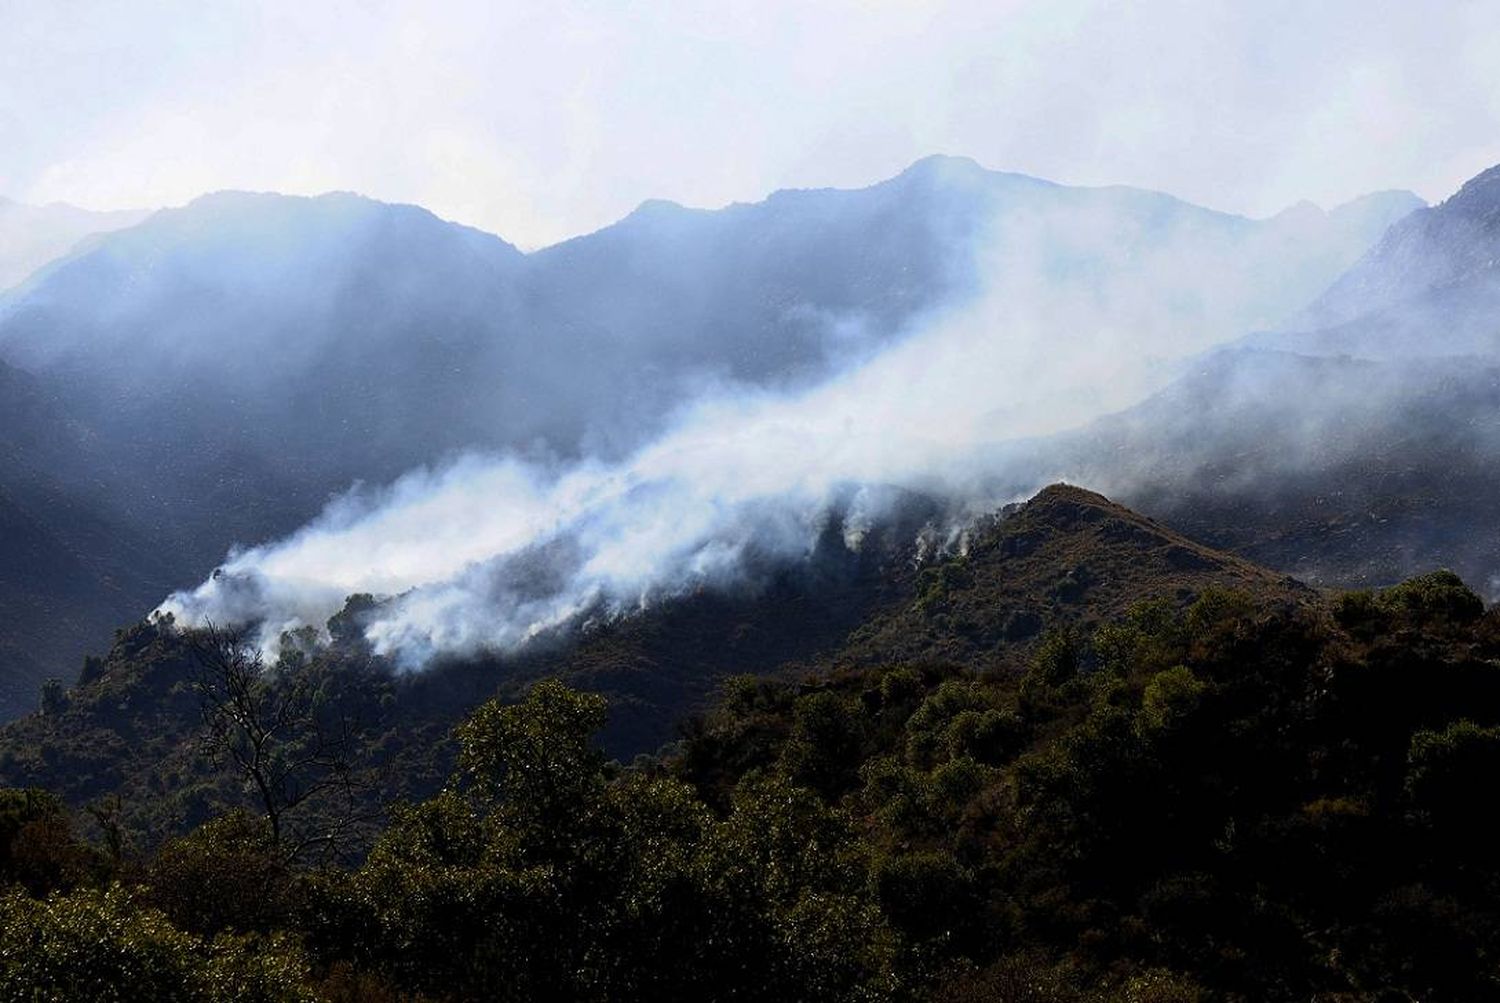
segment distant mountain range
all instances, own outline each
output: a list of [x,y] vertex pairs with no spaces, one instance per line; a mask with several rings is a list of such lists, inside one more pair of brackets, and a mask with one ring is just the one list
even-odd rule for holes
[[1366,316],[1384,314],[1440,294],[1450,295],[1461,290],[1476,290],[1500,284],[1500,257],[1495,250],[1500,243],[1500,165],[1475,176],[1444,203],[1412,212],[1390,228],[1375,246],[1306,310],[1296,326],[1307,329],[1330,329]]
[[142,221],[150,213],[142,210],[92,211],[61,203],[32,206],[0,198],[0,292],[14,287],[45,265],[72,251],[80,242],[93,235],[130,227]]
[[517,450],[535,457],[617,456],[651,437],[683,402],[710,386],[805,387],[979,294],[996,268],[995,248],[1026,251],[1028,267],[1100,304],[1142,304],[1131,336],[1173,338],[1173,352],[1202,347],[1287,316],[1314,297],[1420,201],[1407,193],[1380,193],[1328,213],[1305,205],[1261,222],[1211,211],[1156,193],[1126,188],[1081,189],[984,169],[961,158],[931,158],[870,189],[779,192],[759,203],[706,212],[653,201],[604,230],[525,255],[500,238],[440,220],[423,210],[338,193],[314,198],[216,193],[86,243],[0,300],[0,514],[8,528],[0,587],[0,715],[27,710],[44,675],[72,676],[84,652],[99,649],[113,628],[144,613],[170,589],[200,579],[233,547],[291,532],[353,482],[378,483],[465,450]]
[[1141,405],[1049,442],[1032,444],[1027,458],[1011,461],[1035,479],[1066,474],[1099,486],[1197,536],[1316,582],[1345,586],[1385,584],[1438,566],[1453,568],[1490,599],[1500,596],[1500,327],[1500,167],[1475,177],[1449,200],[1405,217],[1319,298],[1279,330],[1257,333],[1201,358],[1182,379]]

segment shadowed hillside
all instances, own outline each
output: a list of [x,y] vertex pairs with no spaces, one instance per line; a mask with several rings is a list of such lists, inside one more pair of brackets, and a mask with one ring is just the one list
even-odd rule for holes
[[[754,639],[742,653],[803,650],[812,663],[730,678],[659,754],[611,763],[595,743],[622,748],[611,701],[551,679],[524,683],[514,662],[503,699],[485,700],[478,666],[468,707],[423,705],[417,684],[347,649],[311,657],[291,652],[259,681],[272,706],[283,688],[311,683],[321,712],[361,721],[355,776],[376,782],[369,795],[414,800],[353,830],[354,853],[329,858],[270,822],[230,761],[203,758],[196,678],[205,641],[161,623],[129,629],[81,685],[0,732],[0,779],[54,784],[76,802],[93,796],[94,839],[45,790],[0,790],[0,863],[8,985],[198,986],[205,977],[243,979],[251,1000],[570,998],[1104,1003],[1110,1001],[1490,999],[1497,984],[1496,871],[1480,795],[1500,756],[1500,620],[1450,572],[1435,572],[1383,590],[1329,596],[1188,540],[1083,489],[1059,486],[974,528],[964,562],[843,559],[827,552],[787,575],[852,614],[833,582],[870,582],[868,626],[840,645],[830,615],[788,616],[790,591],[772,583],[756,596],[686,597],[536,657],[530,668],[609,687],[632,665],[656,674],[676,656],[705,668],[711,645]],[[1016,610],[1041,611],[1033,638],[977,642],[972,632],[1014,622]],[[317,830],[342,818],[338,798],[299,809]],[[451,697],[458,677],[422,676]]]
[[[900,661],[968,666],[977,671],[1019,672],[1049,626],[1091,629],[1149,598],[1183,606],[1211,587],[1234,588],[1268,602],[1317,603],[1307,588],[1238,558],[1204,548],[1088,491],[1056,485],[1010,513],[998,513],[974,523],[962,552],[933,550],[932,527],[942,513],[932,502],[913,495],[896,518],[849,549],[835,520],[817,549],[800,562],[767,565],[755,585],[724,591],[705,588],[610,621],[580,620],[509,657],[439,662],[422,673],[406,674],[368,653],[356,624],[367,605],[357,600],[330,625],[336,642],[328,649],[286,649],[286,664],[318,676],[367,733],[370,753],[401,779],[400,791],[422,793],[447,768],[443,735],[478,703],[495,694],[516,696],[538,677],[553,676],[610,697],[612,712],[602,740],[611,754],[624,758],[652,750],[673,737],[677,721],[705,705],[726,676],[751,671],[796,676],[814,669]],[[231,797],[205,774],[192,737],[201,725],[190,684],[193,654],[183,634],[165,624],[145,624],[123,631],[107,657],[92,662],[61,708],[29,716],[0,730],[0,784],[47,787],[78,803],[117,791],[142,812],[139,823],[155,832],[200,819],[211,793]]]

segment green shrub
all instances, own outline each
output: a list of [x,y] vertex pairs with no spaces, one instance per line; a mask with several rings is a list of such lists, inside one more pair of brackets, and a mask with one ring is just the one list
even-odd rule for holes
[[300,955],[283,939],[222,937],[208,942],[176,929],[160,911],[144,906],[134,894],[117,887],[104,891],[88,889],[39,901],[12,892],[0,902],[0,998],[11,1000],[106,1003],[180,1003],[289,1003],[314,999],[303,983],[307,972]]
[[182,929],[209,937],[225,930],[267,932],[286,921],[290,907],[291,874],[284,854],[275,843],[265,820],[239,809],[199,827],[190,834],[168,842],[158,852],[149,869],[149,900]]

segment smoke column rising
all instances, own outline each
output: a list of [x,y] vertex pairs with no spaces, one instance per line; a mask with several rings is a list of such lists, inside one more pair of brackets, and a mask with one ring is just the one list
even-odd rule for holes
[[261,642],[273,651],[283,630],[321,626],[355,592],[390,597],[365,623],[366,636],[377,651],[416,667],[435,654],[510,648],[590,611],[624,612],[691,586],[732,583],[741,575],[746,551],[795,558],[809,552],[833,496],[854,491],[852,525],[878,520],[893,487],[936,494],[964,509],[1011,500],[989,496],[998,444],[1063,430],[1138,400],[1169,377],[1181,360],[1241,332],[1243,325],[1303,304],[1276,302],[1276,291],[1249,288],[1243,261],[1205,262],[1192,240],[1133,244],[1084,206],[1064,218],[1012,216],[983,242],[984,292],[975,301],[920,324],[886,350],[813,389],[794,394],[722,389],[684,407],[667,433],[619,463],[589,460],[569,466],[536,465],[510,457],[469,456],[443,469],[414,471],[383,490],[354,490],[286,540],[233,552],[212,579],[168,598],[159,609],[184,622],[259,624]]

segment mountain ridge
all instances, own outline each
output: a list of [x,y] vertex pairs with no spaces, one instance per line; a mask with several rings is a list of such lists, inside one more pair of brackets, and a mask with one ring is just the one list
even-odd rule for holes
[[69,252],[92,235],[134,226],[149,216],[149,210],[125,210],[93,211],[57,201],[38,207],[0,197],[0,304],[4,301],[7,292],[24,283],[27,278]]
[[[955,309],[979,294],[986,280],[979,252],[995,228],[1050,243],[1064,274],[1134,290],[1128,269],[1169,294],[1176,274],[1153,259],[1185,256],[1245,272],[1242,239],[1279,268],[1317,258],[1291,278],[1305,282],[1369,233],[1357,228],[1287,245],[1285,235],[1157,194],[1081,190],[939,158],[869,188],[792,192],[719,211],[657,207],[597,232],[526,254],[494,235],[444,222],[420,207],[392,206],[352,194],[298,197],[226,192],[158,213],[130,230],[95,239],[0,305],[0,357],[44,382],[66,417],[19,416],[11,435],[31,437],[30,469],[49,469],[79,509],[155,543],[179,588],[204,578],[232,546],[250,546],[294,532],[351,483],[389,483],[409,470],[438,466],[466,452],[520,454],[548,465],[588,457],[621,458],[664,429],[685,401],[709,387],[799,391],[910,333],[937,311]],[[1264,302],[1295,296],[1294,282],[1254,270],[1233,292],[1246,313],[1276,312]],[[91,642],[57,633],[42,662],[67,679]],[[87,436],[86,453],[46,430],[55,419]],[[142,614],[164,597],[142,592],[135,599]],[[0,468],[0,490],[23,474]],[[1120,245],[1096,239],[1095,222]]]
[[1500,259],[1494,251],[1500,236],[1500,164],[1468,180],[1457,192],[1439,204],[1419,209],[1394,224],[1374,247],[1300,316],[1294,326],[1306,329],[1332,326],[1397,306],[1421,294],[1446,287],[1492,284],[1500,272]]

